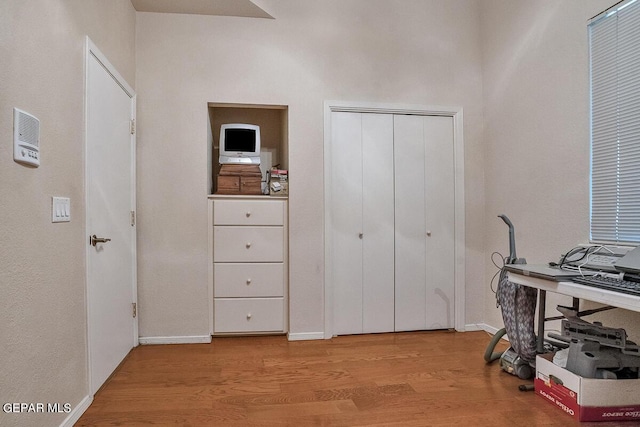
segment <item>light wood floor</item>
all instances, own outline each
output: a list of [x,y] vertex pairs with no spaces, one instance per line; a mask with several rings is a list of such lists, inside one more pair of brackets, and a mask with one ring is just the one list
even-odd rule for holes
[[96,395],[93,403],[76,425],[81,426],[111,425],[250,426],[288,425],[293,426],[348,426],[381,425],[416,426],[584,426],[531,392],[520,392],[517,387],[524,382],[501,371],[497,365],[486,365],[482,356],[491,337],[484,332],[438,332],[425,332],[347,336],[327,340],[288,342],[285,336],[214,338],[212,344],[141,346],[134,349],[107,383]]

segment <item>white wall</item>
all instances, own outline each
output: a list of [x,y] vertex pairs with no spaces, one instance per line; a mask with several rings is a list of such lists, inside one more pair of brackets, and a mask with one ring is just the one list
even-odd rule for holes
[[220,102],[288,105],[290,190],[290,304],[291,332],[298,333],[324,331],[323,164],[323,101],[338,100],[453,106],[464,107],[467,226],[467,324],[482,321],[484,289],[483,196],[482,108],[479,3],[474,0],[322,0],[264,0],[259,3],[275,20],[145,13],[136,14],[138,116],[138,199],[140,335],[145,337],[204,335],[208,333],[207,273],[207,102]]
[[[88,393],[87,378],[85,286],[85,250],[87,241],[84,229],[84,58],[85,36],[89,36],[132,85],[135,79],[135,13],[129,0],[108,1],[90,0],[3,0],[0,7],[0,336],[0,402],[68,403],[74,408]],[[13,106],[34,114],[40,119],[41,166],[35,170],[13,162]],[[0,409],[0,425],[40,426],[60,424],[68,414],[7,414]],[[71,198],[71,223],[51,224],[51,195]]]
[[[87,33],[138,92],[139,245],[140,329],[142,336],[200,335],[208,333],[206,214],[207,176],[207,102],[288,104],[291,182],[291,316],[293,332],[321,332],[323,327],[323,110],[324,99],[462,106],[465,114],[467,257],[467,323],[503,324],[488,284],[494,270],[489,260],[492,250],[508,253],[507,228],[495,215],[506,212],[516,224],[518,254],[539,263],[588,238],[588,87],[586,21],[616,0],[394,0],[260,0],[260,5],[277,18],[273,20],[135,13],[128,0],[5,0],[0,7],[0,150],[0,292],[0,402],[68,402],[75,406],[87,393],[86,368],[83,91],[84,37]],[[12,161],[12,108],[16,106],[34,114],[41,119],[42,167],[28,170]],[[0,411],[1,425],[58,425],[66,414],[8,415]],[[53,194],[72,198],[72,223],[50,223],[50,198]],[[620,311],[599,318],[626,328],[638,339],[638,315]]]
[[[589,93],[587,20],[616,3],[616,0],[516,0],[487,0],[482,2],[483,74],[485,125],[486,233],[485,280],[487,284],[496,270],[490,263],[490,255],[494,250],[508,256],[508,228],[496,215],[505,213],[515,225],[518,256],[526,258],[529,263],[544,263],[557,260],[560,254],[578,244],[589,242]],[[640,339],[639,314],[617,310],[606,315],[592,316],[588,320],[602,319],[609,326],[627,327],[628,334]],[[500,312],[495,306],[495,298],[487,285],[485,302],[485,323],[502,327]],[[547,309],[549,315],[556,315],[555,307],[559,303],[570,305],[570,299],[554,297],[550,293]]]

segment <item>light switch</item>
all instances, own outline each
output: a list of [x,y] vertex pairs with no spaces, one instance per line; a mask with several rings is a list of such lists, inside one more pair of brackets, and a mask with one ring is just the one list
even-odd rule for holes
[[63,197],[57,197],[53,196],[52,199],[52,222],[70,222],[70,199]]

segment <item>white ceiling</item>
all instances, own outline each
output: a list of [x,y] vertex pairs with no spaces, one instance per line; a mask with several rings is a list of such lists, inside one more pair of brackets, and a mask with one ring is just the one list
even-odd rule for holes
[[273,19],[273,17],[250,0],[130,0],[136,11],[143,12],[172,13],[210,15],[229,16],[260,18],[268,18]]

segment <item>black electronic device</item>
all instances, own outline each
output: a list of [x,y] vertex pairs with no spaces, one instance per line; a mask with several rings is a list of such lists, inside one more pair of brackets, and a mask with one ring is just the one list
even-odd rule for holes
[[573,282],[584,285],[626,294],[631,295],[640,296],[640,283],[633,281],[620,279],[618,278],[595,275],[597,276],[585,277],[576,277],[571,279]]
[[575,247],[561,256],[558,265],[562,268],[568,267],[577,269],[581,273],[587,270],[616,273],[616,263],[625,256],[626,249],[615,248],[599,245],[588,245]]

